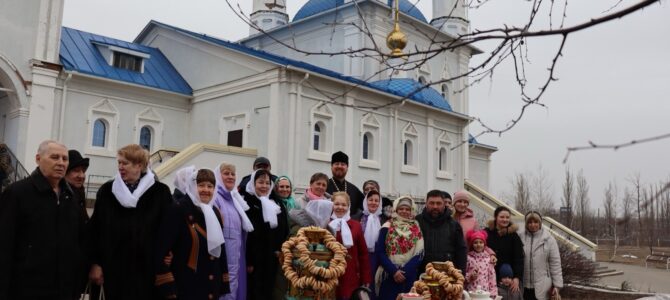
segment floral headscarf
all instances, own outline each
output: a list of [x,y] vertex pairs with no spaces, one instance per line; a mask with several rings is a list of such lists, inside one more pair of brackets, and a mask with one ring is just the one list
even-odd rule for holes
[[[412,198],[405,196],[395,200],[394,205],[394,211],[392,219],[383,225],[389,229],[385,239],[386,249],[386,253],[391,261],[395,264],[402,266],[406,263],[413,257],[422,253],[424,249],[424,243],[422,234],[418,222],[412,217],[415,215],[416,209]],[[407,204],[409,202],[412,216],[409,218],[403,218],[396,213],[399,206]]]

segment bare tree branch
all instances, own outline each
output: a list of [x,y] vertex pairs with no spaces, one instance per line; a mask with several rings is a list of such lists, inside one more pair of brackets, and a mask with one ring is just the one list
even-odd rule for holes
[[588,141],[589,146],[568,147],[566,155],[562,163],[566,163],[568,159],[570,154],[577,151],[599,149],[611,149],[615,151],[619,149],[636,145],[649,142],[670,138],[670,133],[665,134],[652,137],[635,140],[629,142],[617,144],[598,144],[592,141]]

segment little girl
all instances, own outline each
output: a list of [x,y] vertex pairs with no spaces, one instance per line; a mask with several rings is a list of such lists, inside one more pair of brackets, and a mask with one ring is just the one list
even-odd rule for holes
[[490,293],[491,298],[495,298],[497,294],[496,275],[494,266],[491,262],[491,254],[485,251],[486,247],[487,233],[483,230],[471,230],[467,232],[467,241],[469,248],[467,259],[466,278],[466,291],[476,291],[480,286],[482,290]]

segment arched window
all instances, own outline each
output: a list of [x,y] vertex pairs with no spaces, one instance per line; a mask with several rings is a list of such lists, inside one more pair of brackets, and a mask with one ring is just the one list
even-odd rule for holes
[[442,84],[441,89],[442,93],[442,97],[445,99],[448,99],[449,91],[448,85],[446,84]]
[[321,151],[323,147],[322,146],[323,140],[322,142],[323,127],[323,123],[319,122],[317,122],[314,126],[314,130],[313,135],[314,139],[313,140],[313,150],[320,151]]
[[371,157],[370,153],[373,153],[372,148],[374,144],[373,143],[373,138],[371,133],[370,132],[366,132],[363,136],[362,155],[363,159],[370,159]]
[[105,147],[106,143],[107,129],[107,124],[101,119],[97,119],[94,123],[93,131],[92,146],[99,147]]
[[143,126],[140,131],[140,135],[139,144],[141,146],[145,149],[150,151],[151,149],[152,135],[152,131],[150,127],[148,126]]
[[444,148],[440,148],[439,153],[439,170],[442,171],[446,171],[447,169],[447,152],[446,148],[442,147]]
[[406,165],[413,165],[412,158],[413,160],[413,154],[412,143],[410,140],[406,140],[404,144],[404,151],[403,164]]

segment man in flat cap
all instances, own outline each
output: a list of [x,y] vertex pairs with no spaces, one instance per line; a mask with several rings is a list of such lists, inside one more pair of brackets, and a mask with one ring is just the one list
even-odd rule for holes
[[[255,159],[252,167],[254,172],[259,169],[264,169],[271,173],[271,177],[271,182],[275,182],[278,176],[273,175],[271,172],[271,164],[268,158],[260,156]],[[243,197],[247,194],[246,190],[246,186],[250,179],[252,174],[250,174],[243,177],[238,187],[238,191]]]
[[350,215],[353,216],[358,215],[357,212],[362,211],[362,204],[364,196],[362,192],[353,184],[345,179],[348,169],[349,160],[347,154],[339,151],[331,155],[331,166],[332,178],[329,179],[327,189],[327,193],[331,194],[342,191],[347,193],[349,195],[351,202]]
[[81,208],[84,219],[88,222],[89,218],[86,208],[86,195],[84,185],[86,176],[86,172],[89,166],[89,158],[83,158],[81,154],[76,150],[68,150],[69,162],[65,176],[65,179],[72,189],[77,197],[78,203]]

